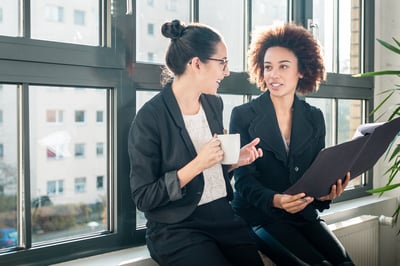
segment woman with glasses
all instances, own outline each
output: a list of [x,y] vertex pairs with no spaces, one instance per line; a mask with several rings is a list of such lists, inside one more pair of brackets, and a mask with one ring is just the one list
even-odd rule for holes
[[302,193],[291,195],[283,193],[300,178],[311,164],[319,152],[325,145],[325,124],[322,112],[299,98],[297,94],[303,95],[316,91],[321,81],[325,80],[325,70],[320,46],[311,33],[304,28],[293,24],[285,24],[263,29],[253,35],[248,55],[248,65],[250,78],[264,93],[253,101],[234,108],[231,115],[230,128],[231,133],[240,133],[242,144],[256,136],[261,139],[259,145],[263,151],[263,157],[251,164],[235,170],[235,198],[232,204],[235,211],[247,221],[252,227],[259,249],[279,265],[354,265],[339,241],[319,217],[317,212],[329,208],[330,202],[341,195],[350,180],[349,172],[345,177],[338,177],[337,183],[332,185],[330,194],[319,198],[314,198]]
[[252,162],[262,156],[262,152],[255,147],[259,141],[257,137],[241,149],[239,161],[236,165],[220,165],[224,155],[216,135],[224,132],[222,117],[223,104],[221,98],[215,94],[221,82],[229,74],[226,46],[220,34],[208,26],[196,23],[185,25],[177,19],[162,25],[161,31],[164,36],[171,39],[166,55],[166,66],[162,75],[163,90],[143,106],[138,112],[130,128],[128,147],[131,166],[130,179],[132,196],[137,208],[145,213],[147,220],[146,242],[152,258],[161,265],[203,266],[236,265],[264,265],[243,220],[234,214],[230,204],[233,194],[230,184],[231,171],[235,168]]

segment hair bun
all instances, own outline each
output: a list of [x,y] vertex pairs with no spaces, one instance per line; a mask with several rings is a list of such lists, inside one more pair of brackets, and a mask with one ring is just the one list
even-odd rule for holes
[[182,35],[185,28],[184,24],[182,23],[178,20],[172,20],[171,22],[167,22],[162,25],[161,31],[164,36],[168,38],[170,38],[174,40],[179,39]]

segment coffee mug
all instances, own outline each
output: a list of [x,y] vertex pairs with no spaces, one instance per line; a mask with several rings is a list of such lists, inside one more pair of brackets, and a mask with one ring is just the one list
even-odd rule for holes
[[218,140],[220,141],[222,150],[224,151],[224,157],[222,161],[221,160],[221,164],[233,164],[237,163],[239,158],[240,152],[240,134],[220,134],[222,135],[218,135]]

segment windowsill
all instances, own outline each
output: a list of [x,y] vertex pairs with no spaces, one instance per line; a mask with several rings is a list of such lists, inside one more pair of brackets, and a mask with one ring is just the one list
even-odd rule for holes
[[[395,202],[396,198],[384,197],[380,197],[374,195],[332,204],[331,208],[321,213],[321,217],[329,224],[349,219],[362,214],[381,215],[388,215],[382,206],[390,205],[389,200]],[[53,264],[53,266],[90,266],[92,265],[103,266],[117,265],[123,261],[142,258],[149,258],[150,256],[146,246],[139,246],[137,247],[129,248],[104,254],[75,260],[57,264]]]
[[116,266],[123,261],[131,260],[135,258],[139,259],[140,258],[149,258],[150,256],[146,246],[139,246],[137,247],[129,248],[121,250],[98,255],[80,259],[70,261],[51,265],[54,266],[94,266],[92,265],[101,266]]

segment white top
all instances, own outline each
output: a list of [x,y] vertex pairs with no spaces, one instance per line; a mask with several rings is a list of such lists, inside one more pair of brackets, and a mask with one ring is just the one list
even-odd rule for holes
[[[227,195],[224,177],[223,176],[222,166],[218,163],[207,169],[203,171],[204,181],[204,188],[202,196],[198,205],[201,205],[226,196]],[[198,113],[194,115],[183,115],[183,117],[186,128],[193,143],[196,151],[198,153],[204,144],[211,140],[212,136],[204,111],[200,105],[200,109]]]

